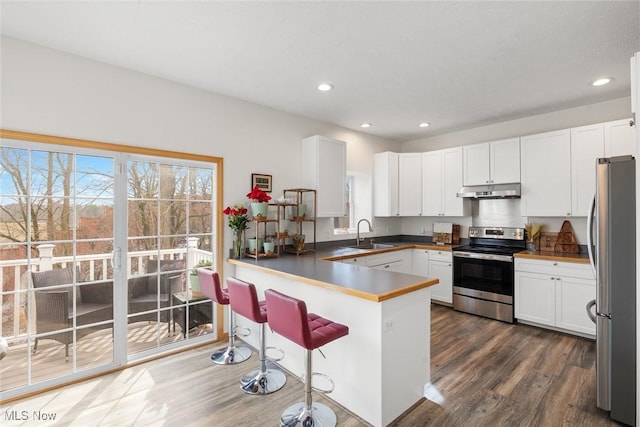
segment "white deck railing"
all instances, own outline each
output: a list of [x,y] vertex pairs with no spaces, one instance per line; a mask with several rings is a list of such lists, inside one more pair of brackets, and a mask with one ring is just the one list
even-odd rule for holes
[[[4,289],[4,277],[7,269],[14,269],[6,277],[13,277],[13,283],[8,291],[0,294],[0,304],[2,308],[2,321],[0,325],[1,335],[7,339],[26,334],[26,326],[21,319],[26,319],[27,292],[30,288],[30,282],[29,275],[31,271],[45,271],[55,268],[63,268],[74,263],[79,266],[82,272],[88,272],[88,280],[106,280],[105,272],[109,271],[113,255],[109,253],[53,257],[54,244],[44,244],[37,247],[39,257],[30,259],[0,260],[0,289]],[[145,260],[160,258],[165,259],[186,259],[187,271],[202,261],[213,262],[213,257],[211,252],[203,250],[197,248],[198,238],[190,238],[186,247],[170,249],[128,252],[126,266],[128,278],[145,272],[137,270],[133,271],[133,266],[143,266]],[[7,323],[11,323],[13,327],[7,327]]]

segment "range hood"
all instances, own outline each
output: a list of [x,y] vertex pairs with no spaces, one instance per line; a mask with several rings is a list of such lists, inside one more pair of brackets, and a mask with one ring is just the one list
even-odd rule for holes
[[471,186],[464,187],[457,193],[457,197],[462,198],[474,198],[478,199],[483,198],[487,199],[510,198],[520,198],[521,194],[521,183],[509,183],[507,184],[495,184]]

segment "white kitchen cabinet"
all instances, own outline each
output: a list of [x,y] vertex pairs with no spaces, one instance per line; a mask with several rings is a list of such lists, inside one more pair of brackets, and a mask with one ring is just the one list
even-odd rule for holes
[[521,208],[522,216],[571,216],[571,137],[569,129],[521,137]]
[[620,120],[604,123],[604,127],[605,157],[609,157],[625,155],[631,155],[636,156],[636,147],[635,134],[637,126],[630,126],[630,119],[623,119],[625,120]]
[[340,217],[346,215],[346,193],[345,189],[346,177],[346,142],[315,135],[302,140],[302,187],[317,190],[317,207],[316,217]]
[[516,319],[533,322],[542,325],[555,326],[556,322],[555,316],[556,312],[555,303],[555,276],[549,274],[515,271],[514,314]]
[[475,185],[498,184],[520,182],[520,138],[512,138],[508,139],[478,144],[468,145],[463,147],[463,181],[465,186]]
[[587,216],[590,205],[595,192],[596,176],[596,159],[604,156],[604,124],[596,124],[571,129],[571,216]]
[[422,154],[422,216],[470,216],[470,206],[467,199],[457,198],[457,193],[462,186],[462,146],[450,149],[433,151]]
[[411,274],[424,277],[429,277],[429,259],[428,250],[422,249],[412,249],[411,256],[412,254],[412,267]]
[[432,152],[423,153],[422,158],[422,175],[423,179],[422,184],[422,211],[424,216],[441,216],[443,212],[443,203],[442,199],[443,189],[443,164],[441,151],[434,151]]
[[452,292],[453,272],[452,263],[452,252],[444,251],[429,250],[429,260],[428,277],[436,278],[440,281],[438,284],[431,287],[432,294],[431,299],[437,302],[443,302],[448,304],[452,304],[453,295]]
[[595,325],[589,318],[586,311],[586,304],[596,297],[596,284],[590,264],[515,258],[515,305],[514,310],[516,319],[589,336],[595,336]]
[[398,210],[400,216],[418,216],[422,214],[422,153],[399,153],[399,175]]
[[373,202],[373,216],[385,217],[399,216],[399,157],[398,153],[388,152],[374,153],[373,180],[374,197]]
[[596,285],[594,280],[565,276],[557,276],[556,281],[556,326],[565,329],[584,333],[590,335],[595,335],[595,325],[586,313],[586,306],[588,302],[594,300],[596,296]]

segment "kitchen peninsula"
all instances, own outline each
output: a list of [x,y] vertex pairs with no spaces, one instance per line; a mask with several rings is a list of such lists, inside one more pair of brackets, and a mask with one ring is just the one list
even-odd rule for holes
[[[298,257],[286,256],[281,258],[228,260],[235,268],[235,277],[255,284],[260,299],[265,289],[272,288],[305,301],[309,311],[349,326],[349,335],[322,348],[325,358],[318,352],[313,353],[313,369],[329,376],[335,381],[335,389],[330,397],[374,426],[386,426],[423,397],[425,386],[430,380],[430,286],[437,284],[439,280],[406,274],[372,269],[323,259],[341,255],[336,253],[320,253]],[[301,348],[278,335],[268,332],[266,345],[281,348],[286,355],[279,363],[296,376],[304,372],[304,356]],[[251,336],[242,338],[257,349],[258,343],[258,326],[238,315],[237,325],[251,329]],[[326,389],[325,381],[319,378],[313,383]]]

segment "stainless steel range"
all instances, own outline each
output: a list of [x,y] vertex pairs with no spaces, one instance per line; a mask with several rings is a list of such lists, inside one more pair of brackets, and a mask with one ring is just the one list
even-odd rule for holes
[[514,267],[513,254],[526,249],[524,228],[496,227],[470,227],[469,231],[470,245],[453,249],[453,305],[455,310],[461,311],[512,323],[514,318],[513,309],[514,285]]

